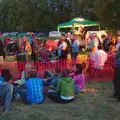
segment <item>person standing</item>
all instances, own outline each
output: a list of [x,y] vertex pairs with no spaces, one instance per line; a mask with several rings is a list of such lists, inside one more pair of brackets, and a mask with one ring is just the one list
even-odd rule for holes
[[102,45],[100,46],[99,47],[97,51],[95,46],[94,45],[91,49],[92,54],[90,56],[90,60],[93,61],[92,68],[98,70],[102,70],[106,61],[107,61],[107,54],[103,49]]
[[66,42],[68,46],[69,49],[71,49],[71,44],[70,33],[68,33],[64,36],[66,37]]
[[7,36],[4,41],[4,44],[7,48],[8,43],[9,45],[9,40]]
[[33,61],[36,61],[37,59],[37,55],[39,51],[40,45],[39,47],[38,41],[40,40],[36,37],[35,36],[32,40],[31,49],[32,47],[32,53],[31,57]]
[[4,46],[1,40],[0,41],[0,58],[2,63],[5,57],[5,53]]
[[31,59],[32,50],[31,46],[28,41],[27,38],[28,37],[24,37],[23,39],[25,47],[25,51],[27,54],[27,58],[26,56],[27,61],[30,61]]
[[60,38],[60,40],[58,44],[58,51],[59,59],[66,59],[67,57],[67,48],[68,46],[66,42],[65,43],[66,38],[65,35],[62,35]]
[[114,63],[114,80],[113,78],[114,92],[113,97],[116,97],[119,102],[120,100],[120,46],[119,49],[118,49],[116,57]]
[[28,41],[31,46],[32,46],[32,38],[29,34],[27,37],[27,39]]
[[88,49],[92,48],[94,46],[95,47],[95,51],[98,50],[99,42],[98,38],[96,38],[98,37],[93,34],[90,34],[89,39]]
[[108,57],[106,52],[104,51],[102,46],[99,46],[98,50],[97,48],[97,51],[95,46],[92,46],[91,51],[91,53],[89,57],[90,62],[89,63],[89,74],[92,76],[100,77],[99,73],[100,73],[101,70],[103,70],[105,63],[106,62]]
[[71,35],[71,38],[70,36],[72,43],[72,58],[75,59],[76,59],[77,56],[79,52],[80,46],[80,42],[75,35]]
[[106,35],[102,35],[101,37],[103,44],[104,49],[107,53],[108,51],[108,45],[110,41],[109,38],[108,40]]
[[114,89],[114,93],[112,97],[113,98],[117,98],[117,101],[120,101],[120,79],[119,81],[120,77],[120,30],[118,30],[117,33],[118,37],[117,38],[117,43],[116,48],[117,52],[114,63],[114,74],[113,83]]
[[117,39],[116,49],[118,52],[118,50],[120,46],[120,36],[118,36]]

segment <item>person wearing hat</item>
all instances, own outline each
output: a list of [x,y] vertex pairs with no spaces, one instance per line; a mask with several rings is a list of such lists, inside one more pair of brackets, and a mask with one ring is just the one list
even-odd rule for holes
[[13,92],[13,86],[14,85],[10,84],[10,81],[12,77],[12,75],[11,75],[9,70],[8,69],[4,69],[1,71],[0,82],[0,96],[2,99],[3,104],[2,102],[3,106],[4,104],[3,111],[6,113],[8,113],[10,109],[10,105],[12,100]]

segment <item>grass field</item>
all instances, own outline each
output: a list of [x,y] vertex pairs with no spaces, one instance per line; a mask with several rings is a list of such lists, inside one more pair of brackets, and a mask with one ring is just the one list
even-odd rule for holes
[[73,103],[67,104],[56,104],[51,102],[50,100],[46,99],[44,104],[40,105],[26,105],[20,102],[16,102],[12,103],[12,108],[10,114],[5,116],[0,116],[0,120],[120,120],[120,103],[115,103],[108,100],[108,95],[112,95],[112,83],[106,82],[104,83],[89,83],[88,82],[87,87],[91,88],[95,88],[99,91],[96,93],[86,93],[82,95],[79,96]]

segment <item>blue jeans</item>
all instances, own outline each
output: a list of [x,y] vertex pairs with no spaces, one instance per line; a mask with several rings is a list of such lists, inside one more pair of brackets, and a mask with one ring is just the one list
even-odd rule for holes
[[46,70],[44,73],[43,78],[48,80],[46,81],[44,81],[44,86],[49,86],[50,85],[52,80],[54,77],[53,73],[49,72],[51,71]]
[[52,100],[53,102],[60,103],[69,103],[73,101],[74,99],[69,100],[65,100],[61,98],[60,94],[53,92],[48,92],[48,98]]
[[60,76],[57,76],[55,75],[52,80],[51,83],[52,87],[53,85],[54,91],[57,87],[58,81],[60,78]]
[[72,52],[72,59],[76,59],[78,55],[78,52]]
[[20,96],[25,103],[28,103],[27,98],[27,93],[26,89],[18,89],[18,92]]
[[54,76],[53,73],[47,70],[44,72],[43,78],[45,78],[43,79],[49,78]]
[[83,90],[79,90],[81,89],[79,88],[75,85],[74,86],[74,90],[76,94],[77,94]]
[[[27,90],[25,89],[19,89],[18,91],[20,96],[25,103],[30,104],[28,100],[27,99]],[[40,103],[41,105],[44,101],[45,99],[45,95],[44,98],[42,102]]]
[[4,107],[4,112],[9,112],[10,106],[12,100],[13,92],[13,85],[5,83],[0,83],[0,98],[1,96],[3,101]]

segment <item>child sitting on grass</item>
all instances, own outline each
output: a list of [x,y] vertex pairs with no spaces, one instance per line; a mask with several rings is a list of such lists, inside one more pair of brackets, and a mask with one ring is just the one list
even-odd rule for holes
[[57,68],[56,67],[53,73],[47,70],[45,72],[43,78],[44,82],[44,86],[47,86],[45,87],[49,86],[50,86],[50,87],[55,89],[57,86],[58,78],[59,80],[60,76],[61,70]]
[[81,92],[83,92],[83,91],[85,87],[85,77],[83,73],[83,68],[82,64],[76,64],[74,67],[74,73],[72,75],[74,83],[75,93],[77,94]]
[[61,76],[60,72],[61,74],[61,70],[57,68],[55,70],[54,76],[51,82],[50,88],[54,90],[57,88],[58,80],[59,80]]
[[61,77],[59,81],[58,79],[57,89],[54,91],[49,91],[48,93],[48,97],[53,101],[59,103],[68,103],[73,101],[74,99],[74,84],[73,80],[69,77],[68,78],[69,72],[67,69],[63,71]]

